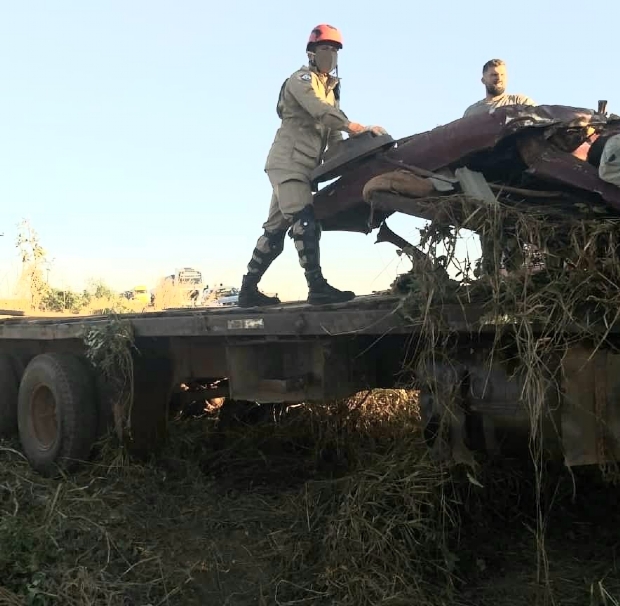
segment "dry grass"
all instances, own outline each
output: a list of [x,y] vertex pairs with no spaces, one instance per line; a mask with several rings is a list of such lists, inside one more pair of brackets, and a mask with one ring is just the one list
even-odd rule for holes
[[[117,463],[109,440],[103,443],[97,461],[73,477],[53,481],[38,477],[8,443],[0,451],[0,604],[66,605],[71,606],[144,604],[198,606],[206,603],[238,606],[312,604],[472,606],[536,604],[544,593],[536,578],[534,474],[522,466],[507,465],[502,469],[481,468],[474,479],[463,467],[445,468],[431,461],[420,443],[416,394],[397,390],[362,394],[347,402],[334,402],[324,407],[266,408],[234,415],[203,414],[197,418],[179,415],[173,424],[170,443],[159,459],[148,464]],[[572,500],[572,479],[561,473],[545,492],[550,511],[547,552],[553,555],[550,573],[560,605],[612,606],[620,594],[620,571],[616,563],[619,491],[589,477],[579,478],[577,500]]]
[[[530,556],[536,571],[535,591],[528,595],[529,603],[583,603],[584,597],[571,601],[565,591],[575,587],[569,580],[577,571],[549,539],[550,514],[544,493],[554,482],[545,463],[546,440],[550,437],[543,428],[551,423],[547,395],[561,392],[561,360],[572,345],[585,342],[596,350],[601,347],[616,349],[619,344],[610,331],[620,316],[620,220],[583,218],[558,209],[539,207],[536,212],[522,211],[505,201],[492,205],[477,204],[460,198],[432,201],[438,220],[430,223],[422,234],[422,246],[427,246],[433,268],[412,259],[414,267],[410,274],[400,277],[393,286],[405,296],[406,313],[421,335],[412,371],[435,398],[443,398],[447,405],[445,421],[458,409],[458,392],[446,392],[446,381],[436,379],[440,368],[449,368],[458,358],[458,335],[442,320],[441,310],[445,304],[466,306],[474,303],[482,307],[489,322],[502,321],[487,347],[487,358],[479,362],[487,369],[498,363],[523,382],[520,403],[529,414],[530,432],[529,449],[534,480],[531,486],[533,500]],[[473,229],[481,235],[483,257],[481,265],[475,268],[469,263],[461,264],[459,280],[447,279],[445,271],[455,260],[455,249],[459,228]],[[613,603],[602,588],[593,582],[591,603]],[[557,579],[564,565],[567,579]]]
[[[279,424],[251,426],[243,448],[234,448],[240,421],[216,430],[213,418],[176,420],[169,449],[158,461],[148,465],[127,464],[119,466],[107,439],[102,445],[98,461],[75,476],[59,481],[48,480],[33,473],[11,444],[0,447],[0,578],[6,595],[26,596],[31,604],[183,604],[226,603],[274,603],[270,597],[281,562],[278,553],[266,549],[266,537],[275,537],[282,525],[293,520],[299,512],[289,508],[305,479],[334,464],[325,453],[348,445],[355,427],[360,427],[360,414],[354,402],[349,409],[351,424],[346,422],[336,434],[319,419],[320,412],[296,409]],[[265,446],[269,440],[274,461],[279,445],[278,476],[285,468],[285,461],[289,460],[287,482],[276,482]],[[389,414],[380,405],[375,414],[379,437],[385,433]],[[245,457],[245,472],[231,478],[230,469],[235,469],[232,457]],[[305,441],[299,445],[293,441],[298,428]],[[388,394],[383,401],[401,403],[401,399]],[[411,406],[408,398],[401,408]],[[263,602],[257,601],[262,593],[266,596]],[[333,419],[333,408],[327,417]]]
[[137,300],[127,299],[119,295],[102,297],[93,297],[78,310],[54,311],[44,310],[34,307],[31,301],[23,297],[10,298],[0,300],[0,309],[6,309],[24,311],[30,316],[37,317],[61,317],[81,315],[106,315],[110,313],[147,313],[172,308],[179,308],[189,305],[185,289],[166,285],[156,289],[156,298],[154,307]]
[[22,298],[8,298],[6,299],[0,299],[0,309],[7,309],[24,311],[30,308],[27,300]]
[[[157,535],[170,512],[180,522],[181,507],[177,499],[186,499],[184,506],[200,509],[198,494],[193,494],[194,501],[189,500],[187,482],[174,483],[162,491],[165,480],[163,473],[135,466],[120,476],[109,475],[105,469],[96,467],[78,477],[58,482],[48,482],[30,472],[25,463],[17,460],[8,461],[6,451],[1,469],[3,514],[0,523],[0,576],[6,592],[25,597],[28,604],[61,604],[69,606],[96,604],[168,604],[173,596],[182,590],[191,573],[192,567],[202,565],[197,553],[194,561],[176,561],[173,555],[168,559],[165,543],[174,539],[173,531],[163,540]],[[153,503],[154,495],[158,495],[157,504]]]
[[23,219],[18,226],[16,243],[21,263],[21,268],[17,281],[13,298],[1,302],[0,308],[23,311],[32,316],[61,317],[71,315],[106,315],[112,313],[142,313],[150,311],[182,306],[188,303],[187,290],[162,281],[156,290],[156,308],[151,307],[149,303],[136,300],[129,300],[114,292],[103,283],[94,281],[87,290],[79,293],[64,289],[58,289],[48,282],[49,272],[53,265],[46,250],[41,244],[38,234],[27,219]]
[[6,299],[0,300],[0,309],[23,311],[30,317],[61,317],[76,316],[107,315],[111,313],[146,313],[155,310],[142,302],[132,300],[128,300],[119,296],[113,297],[105,297],[93,298],[85,305],[78,310],[52,311],[48,310],[34,309],[30,303],[24,299]]
[[172,308],[177,308],[189,305],[190,303],[188,299],[188,289],[179,285],[173,285],[167,282],[162,282],[155,288],[155,299],[154,306],[156,310],[160,310]]
[[94,298],[79,311],[79,315],[106,315],[111,312],[120,313],[145,313],[151,310],[148,304],[139,301],[126,299],[119,296],[113,297],[104,297]]

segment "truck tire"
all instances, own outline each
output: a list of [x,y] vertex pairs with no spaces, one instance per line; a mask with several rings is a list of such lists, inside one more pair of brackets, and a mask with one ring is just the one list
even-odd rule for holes
[[0,356],[0,437],[11,437],[17,433],[17,415],[19,378],[11,355],[2,353]]
[[46,476],[54,475],[58,467],[70,471],[76,467],[80,461],[87,459],[96,438],[98,420],[96,395],[91,375],[79,357],[63,353],[47,353],[36,356],[28,365],[21,380],[18,398],[18,429],[23,450],[33,469]]

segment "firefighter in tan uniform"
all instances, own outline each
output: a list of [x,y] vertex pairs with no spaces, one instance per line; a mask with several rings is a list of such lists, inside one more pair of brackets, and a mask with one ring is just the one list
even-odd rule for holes
[[319,244],[321,229],[314,215],[310,175],[321,162],[326,148],[343,137],[342,132],[356,135],[369,129],[376,134],[386,133],[381,127],[366,127],[350,121],[339,108],[339,78],[330,74],[337,68],[337,55],[342,46],[342,38],[339,30],[323,23],[313,29],[307,44],[308,66],[303,66],[289,77],[282,85],[277,105],[277,112],[282,122],[276,134],[264,167],[273,188],[268,217],[263,225],[264,233],[258,239],[241,286],[238,302],[240,307],[272,305],[281,302],[277,297],[269,297],[259,291],[257,285],[267,269],[283,250],[286,232],[289,227],[309,289],[308,303],[321,304],[346,301],[356,297],[353,292],[339,290],[329,285],[323,276],[320,264]]

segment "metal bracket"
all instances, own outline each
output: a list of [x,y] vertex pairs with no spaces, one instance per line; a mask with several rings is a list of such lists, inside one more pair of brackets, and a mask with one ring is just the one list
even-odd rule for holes
[[465,167],[455,169],[455,174],[458,179],[464,194],[470,197],[487,203],[491,205],[497,205],[498,201],[482,173],[472,171]]

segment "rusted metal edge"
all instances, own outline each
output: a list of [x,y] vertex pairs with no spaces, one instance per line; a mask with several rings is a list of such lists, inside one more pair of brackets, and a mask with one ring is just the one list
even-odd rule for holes
[[[251,311],[233,314],[209,314],[199,313],[179,315],[166,318],[152,317],[148,314],[130,319],[136,338],[195,337],[223,338],[236,337],[258,338],[263,339],[267,337],[324,338],[367,336],[384,336],[390,334],[412,335],[423,329],[424,319],[405,314],[400,305],[392,309],[340,310],[297,310],[286,313],[266,313]],[[44,340],[82,339],[88,329],[105,325],[109,320],[105,318],[87,319],[79,321],[46,323],[35,322],[20,322],[0,323],[0,341],[29,340]],[[447,331],[468,335],[479,334],[491,334],[499,328],[505,329],[516,321],[508,317],[489,318],[488,313],[483,307],[474,305],[466,307],[452,303],[430,311],[436,314],[440,325]],[[533,324],[533,330],[542,334],[546,326]],[[620,333],[620,324],[610,331],[615,334]],[[575,335],[580,331],[575,327]]]

